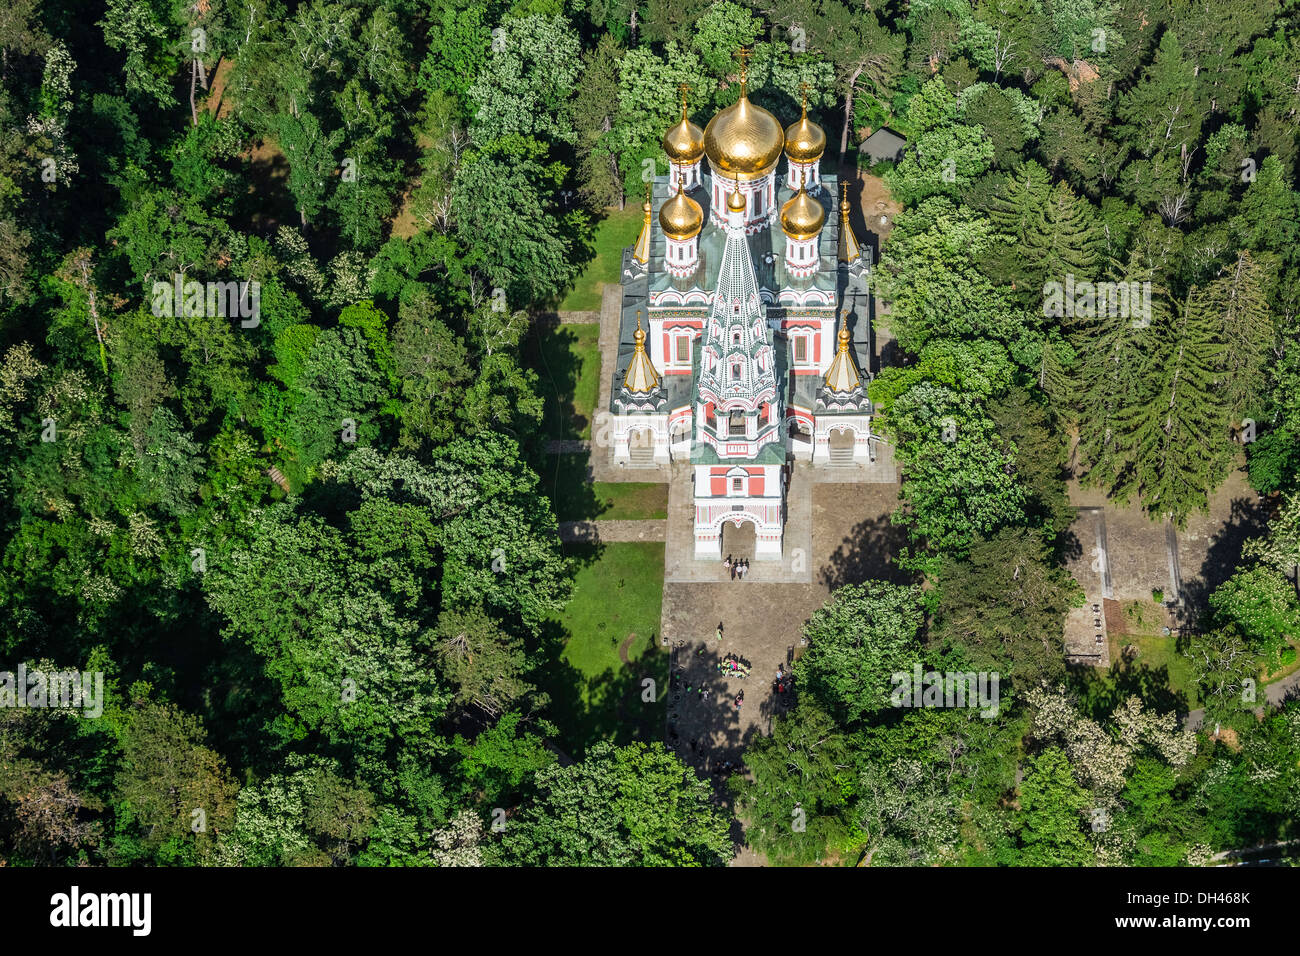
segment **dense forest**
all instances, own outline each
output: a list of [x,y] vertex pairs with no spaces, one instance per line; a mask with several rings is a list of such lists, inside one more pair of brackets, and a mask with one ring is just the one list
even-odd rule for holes
[[[12,704],[0,707],[0,861],[12,865],[721,865],[740,834],[772,863],[1202,865],[1219,852],[1300,836],[1300,704],[1244,705],[1243,683],[1296,664],[1300,546],[1300,0],[754,0],[244,0],[11,0],[0,20],[0,671],[103,673],[102,715]],[[908,540],[894,579],[845,585],[807,625],[798,705],[750,747],[725,799],[659,740],[565,740],[538,674],[558,652],[546,623],[569,601],[574,575],[542,472],[542,384],[523,353],[533,313],[554,306],[592,259],[598,222],[643,194],[646,169],[667,172],[659,138],[679,116],[681,84],[699,121],[739,97],[737,48],[748,47],[752,99],[788,114],[807,86],[809,111],[830,134],[825,163],[855,170],[862,136],[885,125],[908,138],[904,156],[874,169],[901,207],[871,277],[899,355],[871,384],[871,396],[903,474],[896,521]],[[1183,730],[1190,704],[1150,677],[1079,675],[1063,659],[1061,622],[1082,597],[1064,565],[1072,516],[1066,477],[1181,526],[1240,468],[1270,512],[1182,645],[1211,734]],[[915,664],[1003,676],[999,712],[890,707],[890,675]],[[1150,289],[1142,322],[1083,301],[1049,314],[1043,291],[1068,274]]]

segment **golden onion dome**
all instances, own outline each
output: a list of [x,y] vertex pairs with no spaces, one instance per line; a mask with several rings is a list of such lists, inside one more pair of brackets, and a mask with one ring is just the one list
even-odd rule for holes
[[747,96],[746,83],[742,80],[740,98],[736,103],[722,110],[711,119],[704,132],[704,149],[714,169],[731,178],[751,180],[768,174],[780,157],[784,143],[784,132],[777,118],[769,111],[750,102]]
[[703,156],[705,149],[703,131],[689,119],[685,102],[683,98],[681,120],[665,132],[662,142],[663,149],[670,161],[683,165],[692,165]]
[[746,208],[746,199],[737,186],[730,193],[728,197],[727,206],[728,210],[732,212],[744,212]]
[[661,206],[659,217],[660,226],[667,237],[677,241],[689,240],[699,234],[703,225],[703,214],[701,205],[685,194],[679,181],[677,193]]
[[802,241],[816,237],[824,225],[826,214],[821,204],[808,194],[802,182],[799,191],[783,205],[780,214],[782,229],[789,238]]
[[800,120],[788,127],[785,132],[785,154],[791,161],[802,163],[809,163],[820,159],[824,153],[827,141],[825,132],[808,118],[805,100]]

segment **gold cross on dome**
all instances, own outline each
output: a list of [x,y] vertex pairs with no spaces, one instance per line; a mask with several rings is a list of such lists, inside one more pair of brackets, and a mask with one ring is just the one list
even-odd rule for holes
[[752,55],[752,51],[744,47],[740,47],[735,55],[741,60],[741,69],[740,82],[743,84],[747,82],[747,64],[748,60]]
[[682,110],[685,112],[687,105],[687,94],[691,88],[689,85],[683,82],[678,85],[681,101]]
[[800,83],[800,89],[802,101],[802,105],[805,111],[807,105],[809,85],[805,80]]

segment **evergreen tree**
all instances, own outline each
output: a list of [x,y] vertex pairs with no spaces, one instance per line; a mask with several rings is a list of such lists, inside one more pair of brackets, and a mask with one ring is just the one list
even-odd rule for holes
[[1206,508],[1209,495],[1227,473],[1232,453],[1228,440],[1228,402],[1218,385],[1218,370],[1224,361],[1224,351],[1215,326],[1214,297],[1207,291],[1193,289],[1186,301],[1175,308],[1167,321],[1156,325],[1142,403],[1125,409],[1119,420],[1120,428],[1132,433],[1136,448],[1132,467],[1133,485],[1149,514],[1169,516],[1180,528],[1192,512]]

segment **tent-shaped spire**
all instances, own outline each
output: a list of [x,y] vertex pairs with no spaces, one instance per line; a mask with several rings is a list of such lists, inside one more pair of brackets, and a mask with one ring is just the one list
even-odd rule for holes
[[847,315],[838,334],[838,346],[836,355],[827,372],[824,384],[827,390],[841,395],[854,392],[861,388],[861,381],[850,349],[851,335],[847,327]]
[[646,199],[642,207],[644,216],[642,228],[633,250],[633,259],[643,265],[648,263],[650,255],[651,225],[652,214],[651,193],[651,186],[647,182],[646,191]]
[[637,327],[634,334],[635,350],[627,370],[623,386],[626,391],[639,394],[644,394],[654,391],[659,386],[659,377],[645,349],[646,332],[641,328],[641,311],[637,310]]
[[853,232],[850,220],[850,206],[847,196],[847,181],[841,181],[840,230],[838,246],[838,261],[852,265],[856,263],[861,259],[861,252],[859,244]]
[[[729,215],[716,289],[703,337],[701,371],[697,387],[699,401],[719,408],[742,409],[753,417],[764,403],[779,404],[775,375],[775,353],[749,245],[746,239],[743,216],[738,210],[740,195],[738,188],[728,201]],[[768,431],[776,432],[778,414],[758,428],[759,441],[764,441]]]

